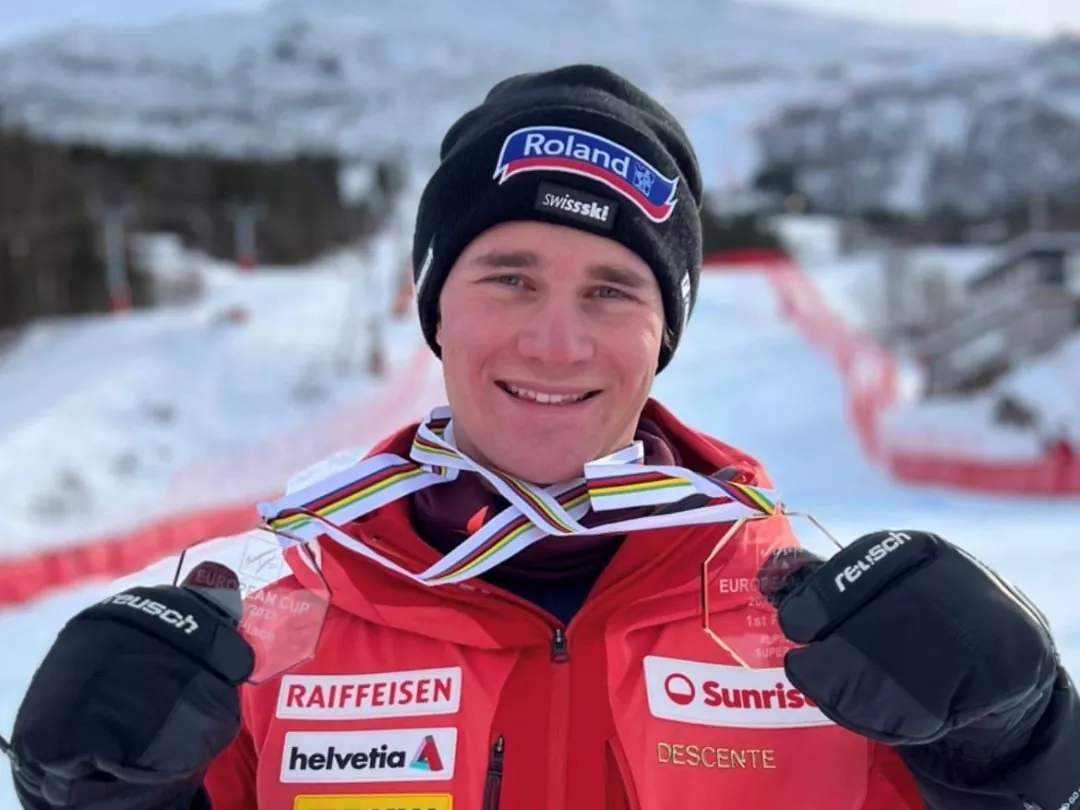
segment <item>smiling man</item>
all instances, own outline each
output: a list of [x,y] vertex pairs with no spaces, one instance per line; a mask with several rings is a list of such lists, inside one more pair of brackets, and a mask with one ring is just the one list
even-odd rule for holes
[[664,334],[663,295],[648,265],[625,246],[580,230],[535,222],[512,222],[487,229],[466,248],[442,290],[436,341],[442,352],[447,393],[454,407],[459,449],[481,463],[512,471],[535,484],[555,484],[579,476],[586,463],[630,444],[649,393]]
[[[958,548],[925,531],[879,532],[860,539],[825,562],[799,549],[775,507],[766,473],[749,455],[684,425],[649,396],[654,379],[676,352],[692,309],[700,270],[702,180],[683,128],[653,99],[609,69],[578,65],[505,80],[451,128],[419,207],[414,246],[419,316],[424,336],[442,360],[450,408],[389,438],[364,461],[262,507],[268,523],[310,533],[332,599],[316,655],[283,676],[247,685],[256,662],[231,620],[184,587],[140,588],[133,594],[161,610],[134,610],[131,598],[93,606],[69,622],[38,671],[20,710],[13,741],[16,786],[24,806],[122,810],[597,810],[839,810],[1065,810],[1080,805],[1080,705],[1042,617],[1023,596]],[[287,587],[321,587],[320,577],[297,557]],[[196,629],[187,635],[160,618],[168,611],[191,617]],[[702,568],[709,556],[707,628],[702,632]]]

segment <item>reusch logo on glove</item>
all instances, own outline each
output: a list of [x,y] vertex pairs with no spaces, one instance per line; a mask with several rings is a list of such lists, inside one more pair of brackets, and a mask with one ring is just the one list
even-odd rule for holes
[[849,585],[853,584],[864,574],[870,571],[873,567],[887,558],[890,554],[912,540],[911,536],[903,532],[889,532],[886,538],[869,549],[863,559],[852,565],[846,567],[835,577],[835,583],[839,592],[843,593]]
[[103,599],[102,604],[113,604],[126,606],[152,616],[156,616],[164,622],[175,627],[190,636],[200,628],[193,616],[179,612],[159,602],[132,594],[119,594]]
[[504,139],[493,177],[501,184],[519,173],[531,171],[562,172],[586,177],[609,186],[634,204],[651,220],[659,223],[669,219],[676,205],[677,178],[668,178],[642,157],[613,141],[590,132],[572,128],[552,126],[533,126],[517,130]]
[[738,666],[724,666],[648,655],[644,661],[647,695],[650,713],[657,718],[708,726],[750,728],[783,728],[833,725],[831,721],[804,695],[791,685],[782,668],[749,669]]

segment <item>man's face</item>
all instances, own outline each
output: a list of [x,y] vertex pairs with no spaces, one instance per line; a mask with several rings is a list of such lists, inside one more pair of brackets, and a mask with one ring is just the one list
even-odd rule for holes
[[541,486],[581,476],[584,464],[630,444],[654,378],[664,332],[663,302],[654,274],[641,258],[615,241],[571,228],[535,222],[512,222],[485,231],[465,249],[453,267],[441,294],[438,333],[446,386],[459,448],[477,461]]

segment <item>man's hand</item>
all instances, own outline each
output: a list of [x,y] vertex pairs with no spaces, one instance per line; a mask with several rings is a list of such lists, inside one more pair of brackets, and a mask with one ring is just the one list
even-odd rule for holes
[[[826,561],[802,549],[785,549],[768,558],[760,573],[762,593],[778,611],[779,626],[789,640],[801,646],[787,654],[784,667],[792,683],[817,703],[822,712],[840,726],[898,749],[921,783],[932,807],[977,807],[952,800],[951,789],[987,793],[1052,810],[1058,810],[1080,783],[1080,721],[1075,693],[1061,665],[1046,620],[1026,597],[970,555],[933,534],[914,530],[867,534]],[[1044,739],[1051,726],[1071,744],[1068,761],[1037,762],[1042,752],[1063,749],[1059,740]],[[940,796],[929,784],[944,786]]]
[[186,810],[198,804],[203,773],[241,729],[239,688],[254,668],[254,652],[236,629],[239,599],[233,612],[184,587],[136,587],[83,610],[64,627],[33,678],[17,715],[12,743],[15,789],[23,806],[35,810],[62,807],[95,810]]

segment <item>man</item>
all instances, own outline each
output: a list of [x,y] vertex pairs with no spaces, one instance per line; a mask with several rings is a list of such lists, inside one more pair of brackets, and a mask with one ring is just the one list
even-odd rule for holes
[[[256,810],[696,808],[902,810],[918,808],[1071,808],[1080,793],[1080,706],[1041,617],[1022,597],[962,551],[929,533],[882,532],[860,539],[826,562],[798,548],[771,502],[766,474],[748,455],[690,429],[649,398],[652,381],[676,352],[694,301],[700,265],[701,176],[685,133],[663,108],[628,81],[602,68],[580,65],[506,80],[450,129],[419,209],[414,247],[420,320],[426,340],[443,361],[450,411],[392,436],[364,463],[265,507],[270,524],[307,525],[333,598],[316,657],[282,678],[237,689],[255,665],[232,625],[182,588],[135,589],[162,607],[149,613],[115,601],[87,609],[64,630],[31,685],[14,730],[15,781],[24,807]],[[170,610],[199,626],[189,634],[151,614]],[[707,627],[702,628],[701,567],[709,556]],[[315,584],[315,572],[297,563],[294,580]]]

